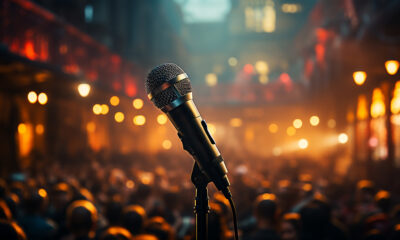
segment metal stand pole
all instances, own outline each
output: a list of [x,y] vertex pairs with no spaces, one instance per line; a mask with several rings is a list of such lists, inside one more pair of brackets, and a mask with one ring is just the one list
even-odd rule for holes
[[196,218],[196,240],[208,240],[208,214],[210,209],[209,204],[207,185],[209,180],[200,170],[196,162],[195,164],[192,173],[191,179],[196,188],[194,211]]

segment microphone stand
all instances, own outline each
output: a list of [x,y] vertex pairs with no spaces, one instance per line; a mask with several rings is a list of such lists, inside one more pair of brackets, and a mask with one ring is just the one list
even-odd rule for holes
[[193,169],[191,177],[191,181],[192,181],[196,189],[195,198],[194,211],[196,219],[196,240],[208,240],[208,214],[210,209],[209,204],[207,185],[210,181],[207,176],[202,173],[197,163],[195,163]]

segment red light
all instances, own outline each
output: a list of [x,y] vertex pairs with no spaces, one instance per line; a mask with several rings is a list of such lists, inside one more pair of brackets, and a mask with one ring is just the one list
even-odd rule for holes
[[280,76],[280,78],[281,82],[285,84],[286,85],[291,83],[291,79],[289,75],[290,74],[284,73],[283,72]]
[[317,60],[319,63],[323,63],[324,59],[325,52],[325,48],[323,44],[317,44],[315,47],[316,56]]
[[254,70],[254,67],[250,64],[246,64],[245,66],[244,64],[243,71],[248,74],[252,74]]
[[87,78],[91,81],[92,81],[92,82],[97,80],[98,78],[98,73],[95,71],[91,71],[87,74]]
[[35,52],[33,43],[31,41],[27,41],[25,44],[24,52],[26,57],[31,60],[34,60],[36,58],[36,54]]
[[136,95],[137,91],[136,85],[133,83],[128,83],[126,84],[125,93],[128,95],[126,96],[132,97]]

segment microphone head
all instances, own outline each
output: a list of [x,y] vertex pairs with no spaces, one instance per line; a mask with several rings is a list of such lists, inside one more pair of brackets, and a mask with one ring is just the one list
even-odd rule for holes
[[[167,63],[160,65],[151,70],[147,77],[145,87],[147,94],[152,93],[156,89],[166,82],[170,80],[175,78],[184,72],[180,67],[173,63]],[[185,95],[191,91],[191,87],[190,82],[188,78],[180,81],[176,83],[172,86],[153,96],[152,100],[157,107],[161,108],[169,104],[180,96],[174,91],[173,86],[178,91],[181,96]]]

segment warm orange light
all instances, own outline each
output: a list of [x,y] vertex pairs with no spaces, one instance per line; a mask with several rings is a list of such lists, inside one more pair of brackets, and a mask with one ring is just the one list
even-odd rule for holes
[[255,64],[255,68],[258,74],[262,75],[266,75],[269,71],[269,67],[267,62],[263,61],[257,61]]
[[21,122],[18,126],[18,133],[21,134],[25,134],[27,132],[27,128],[26,124],[22,123]]
[[126,187],[131,189],[134,188],[135,184],[132,180],[128,180],[126,183]]
[[141,126],[145,124],[146,122],[146,118],[142,115],[138,115],[133,118],[133,123],[136,125]]
[[32,91],[30,91],[27,96],[28,101],[33,104],[37,101],[37,96],[36,92]]
[[41,124],[37,124],[35,128],[35,131],[37,135],[42,135],[44,132],[44,126]]
[[41,92],[38,96],[38,101],[41,105],[45,105],[48,101],[48,98],[46,94],[42,92],[42,94]]
[[93,113],[97,115],[101,114],[102,110],[102,108],[100,104],[95,104],[93,107]]
[[138,98],[136,99],[134,99],[133,102],[133,107],[136,109],[141,109],[143,107],[143,103],[144,104],[142,99]]
[[315,116],[310,117],[310,124],[313,126],[317,126],[319,124],[320,120],[318,116],[314,115]]
[[389,60],[385,62],[385,66],[387,73],[391,75],[395,75],[397,72],[399,68],[399,61],[395,60]]
[[120,100],[119,97],[115,96],[112,96],[110,99],[110,103],[112,106],[116,106],[119,105]]
[[300,139],[298,142],[298,145],[300,149],[306,149],[308,146],[308,142],[307,140],[303,138],[304,139]]
[[170,149],[172,146],[172,144],[170,140],[164,140],[162,143],[162,147],[166,150]]
[[168,119],[166,115],[164,114],[159,114],[157,117],[157,122],[161,125],[167,124],[166,123]]
[[344,133],[342,133],[338,135],[338,142],[342,144],[344,144],[348,142],[348,135]]
[[357,85],[361,85],[364,84],[365,80],[366,80],[367,76],[366,72],[362,71],[357,71],[353,73],[353,77],[354,81]]
[[89,94],[91,89],[90,85],[86,83],[81,83],[83,84],[79,84],[78,87],[78,91],[80,95],[80,96],[85,97],[87,97]]
[[357,119],[360,120],[364,120],[368,118],[368,108],[367,99],[365,95],[361,95],[358,97],[357,112]]
[[210,134],[213,135],[216,133],[216,128],[214,124],[210,123],[207,124],[208,128]]
[[302,120],[298,119],[295,119],[293,122],[293,124],[294,128],[298,129],[301,128],[303,123],[302,124]]
[[335,128],[336,127],[336,123],[335,119],[329,119],[327,123],[327,126],[330,128]]
[[282,153],[282,149],[279,147],[274,147],[272,151],[273,156],[277,156],[276,157],[281,155]]
[[96,130],[96,126],[94,122],[88,122],[86,126],[86,128],[87,132],[92,133]]
[[101,107],[101,114],[105,115],[109,112],[109,108],[108,105],[104,104],[102,104]]
[[277,133],[278,131],[278,125],[274,123],[271,123],[268,128],[271,133]]
[[384,96],[381,89],[379,88],[375,88],[373,91],[372,102],[370,111],[371,115],[373,118],[377,118],[385,115],[385,109]]
[[230,121],[230,125],[233,127],[240,127],[242,124],[242,120],[239,118],[232,118]]
[[400,81],[396,82],[393,94],[393,97],[391,101],[391,112],[394,114],[399,114],[400,112]]
[[288,136],[292,136],[295,135],[296,131],[297,130],[293,127],[291,126],[287,128],[286,132]]
[[46,198],[47,197],[47,193],[45,189],[42,188],[38,190],[38,194],[43,198]]
[[116,122],[120,123],[124,121],[124,114],[121,112],[117,112],[116,114],[115,112],[114,118]]

